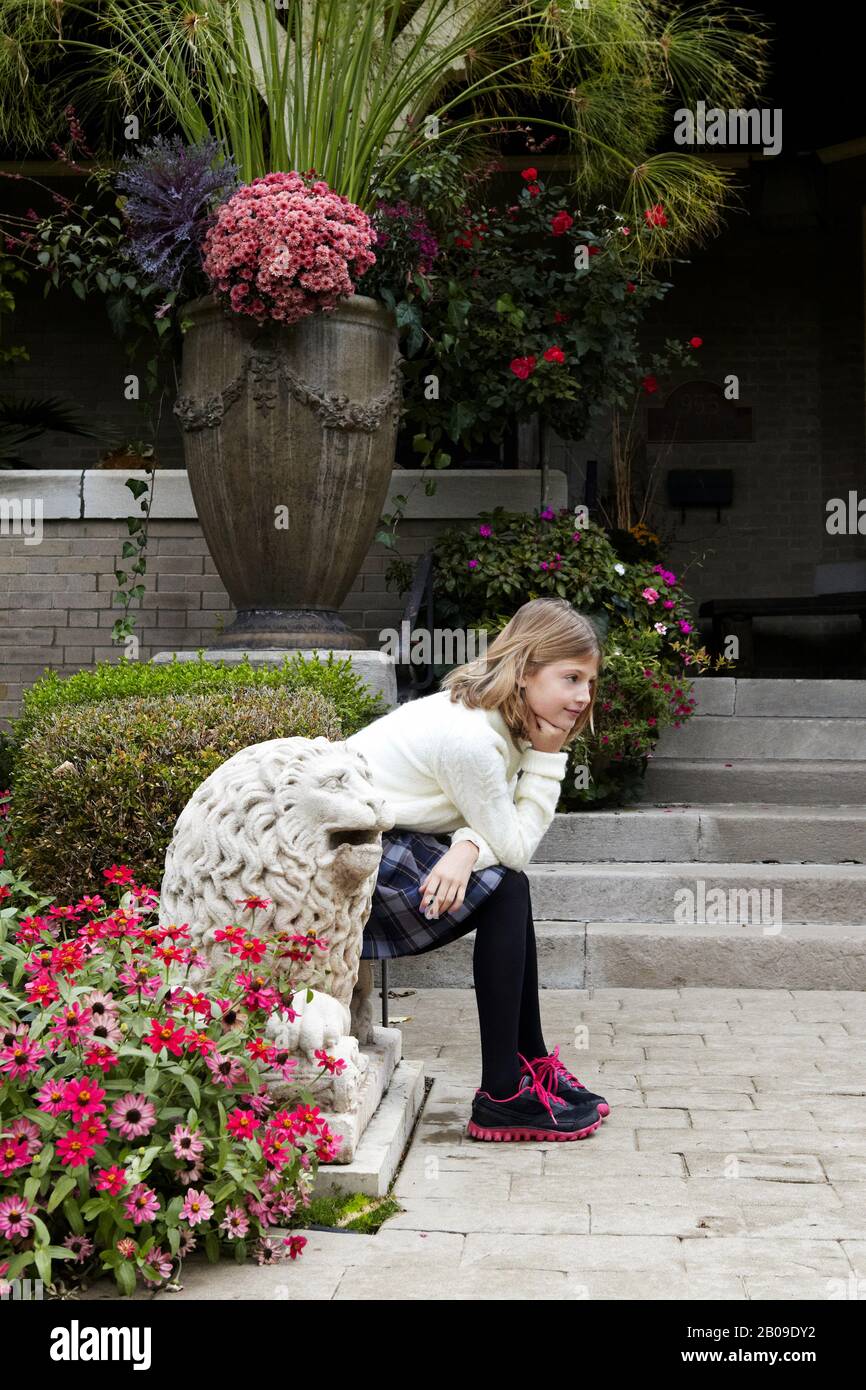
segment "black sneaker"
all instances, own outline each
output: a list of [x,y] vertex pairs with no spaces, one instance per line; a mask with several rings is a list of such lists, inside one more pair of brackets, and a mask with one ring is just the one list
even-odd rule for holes
[[523,1140],[543,1140],[570,1141],[586,1137],[600,1126],[601,1122],[596,1104],[570,1103],[550,1093],[533,1072],[527,1072],[520,1079],[517,1091],[511,1096],[499,1099],[480,1089],[476,1091],[472,1106],[472,1115],[467,1127],[467,1134],[474,1139],[500,1141]]

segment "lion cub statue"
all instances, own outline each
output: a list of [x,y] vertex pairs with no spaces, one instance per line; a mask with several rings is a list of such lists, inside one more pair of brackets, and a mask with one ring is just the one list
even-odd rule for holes
[[[189,924],[191,946],[209,961],[206,969],[189,971],[190,982],[203,983],[214,966],[239,959],[229,954],[227,941],[214,941],[214,933],[232,923],[250,925],[258,938],[314,932],[329,943],[326,951],[315,949],[310,960],[286,960],[286,978],[274,981],[276,987],[299,986],[291,1005],[298,1016],[291,1021],[285,1011],[271,1016],[266,1033],[279,1048],[298,1054],[292,1082],[283,1086],[283,1095],[314,1078],[321,1068],[313,1053],[320,1048],[343,1058],[347,1067],[338,1075],[323,1075],[315,1088],[317,1103],[351,1110],[368,1060],[357,1047],[372,1037],[372,974],[367,961],[359,983],[360,953],[382,851],[381,834],[395,825],[387,804],[373,792],[368,764],[362,753],[320,736],[279,738],[248,746],[227,759],[198,787],[179,816],[166,855],[160,902],[160,924]],[[251,917],[238,901],[258,897],[270,903]],[[269,1087],[279,1101],[281,1088],[278,1082]],[[314,992],[308,1003],[306,985]]]

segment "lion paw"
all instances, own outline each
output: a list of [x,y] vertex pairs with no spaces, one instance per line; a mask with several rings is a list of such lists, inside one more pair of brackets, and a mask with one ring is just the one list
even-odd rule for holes
[[338,1000],[327,994],[313,990],[313,998],[307,1003],[307,990],[303,987],[295,993],[291,1006],[297,1017],[290,1021],[285,1011],[271,1016],[266,1027],[266,1034],[280,1047],[292,1052],[302,1052],[313,1062],[316,1049],[331,1050],[339,1044],[341,1038],[350,1032],[351,1021],[349,1010]]

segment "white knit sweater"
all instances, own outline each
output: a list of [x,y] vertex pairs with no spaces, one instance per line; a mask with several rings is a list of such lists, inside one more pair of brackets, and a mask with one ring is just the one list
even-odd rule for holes
[[478,845],[480,852],[473,868],[480,869],[499,863],[516,870],[525,870],[554,815],[567,762],[567,752],[551,753],[534,750],[527,738],[515,744],[499,709],[470,709],[459,701],[451,703],[449,690],[403,703],[349,737],[345,742],[368,759],[373,786],[394,811],[396,827],[450,834],[451,844],[467,839]]

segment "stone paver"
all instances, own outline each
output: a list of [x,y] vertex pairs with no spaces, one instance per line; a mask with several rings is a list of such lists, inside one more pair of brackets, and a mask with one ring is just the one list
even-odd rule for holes
[[[668,990],[543,990],[544,1037],[582,1081],[608,1098],[613,1112],[592,1136],[580,1142],[499,1145],[474,1142],[464,1134],[473,1093],[480,1080],[480,1049],[473,991],[434,989],[399,994],[390,1011],[403,1017],[404,1057],[422,1059],[433,1082],[392,1192],[403,1208],[374,1236],[310,1230],[302,1258],[266,1268],[186,1263],[181,1292],[159,1298],[316,1300],[590,1299],[817,1300],[866,1297],[866,995],[852,992],[684,988]],[[88,1296],[112,1296],[113,1286],[102,1281]]]

